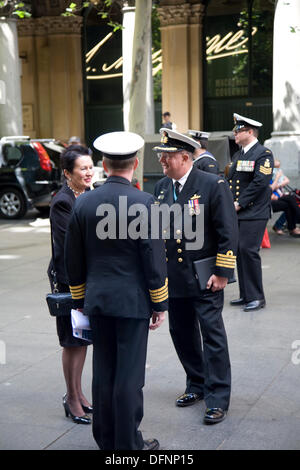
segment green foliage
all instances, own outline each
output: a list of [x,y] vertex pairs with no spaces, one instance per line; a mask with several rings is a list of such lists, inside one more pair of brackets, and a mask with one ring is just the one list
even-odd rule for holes
[[102,19],[107,20],[107,25],[111,27],[114,32],[120,29],[122,29],[122,25],[118,23],[111,20],[110,15],[111,10],[114,2],[114,0],[105,0],[93,1],[84,1],[82,5],[78,5],[74,2],[70,3],[63,14],[61,15],[67,17],[74,16],[83,9],[86,8],[92,7],[96,9],[98,14]]
[[[154,5],[152,11],[152,46],[155,52],[161,49],[161,44],[160,23],[159,16],[157,11],[157,7],[158,6]],[[162,98],[162,72],[160,69],[153,78],[153,96],[155,102],[161,102]]]
[[27,10],[27,6],[22,2],[14,0],[1,0],[0,3],[0,16],[3,17],[11,17],[16,16],[21,19],[31,17],[31,13]]

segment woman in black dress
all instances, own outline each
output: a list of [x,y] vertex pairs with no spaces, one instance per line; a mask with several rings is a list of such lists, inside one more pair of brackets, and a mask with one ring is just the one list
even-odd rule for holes
[[[65,150],[61,156],[61,166],[65,180],[61,190],[54,196],[51,204],[50,215],[51,230],[53,243],[52,248],[52,258],[48,269],[48,273],[52,289],[53,289],[53,282],[51,272],[54,265],[55,268],[59,292],[68,292],[69,288],[64,266],[64,246],[65,236],[69,221],[76,198],[90,188],[93,175],[93,161],[91,157],[91,151],[87,148],[81,145],[71,145]],[[77,424],[91,424],[91,419],[85,414],[93,412],[90,404],[83,394],[81,386],[81,378],[87,351],[87,342],[81,339],[74,337],[72,333],[71,316],[66,316],[56,317],[58,335],[60,344],[63,348],[62,357],[63,370],[67,388],[67,392],[63,398],[63,404],[66,416],[70,416]]]

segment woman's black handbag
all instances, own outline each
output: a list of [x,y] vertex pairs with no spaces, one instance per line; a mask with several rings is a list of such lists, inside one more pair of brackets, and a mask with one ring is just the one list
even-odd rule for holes
[[71,314],[71,310],[73,307],[71,293],[65,292],[67,293],[54,292],[46,295],[46,300],[49,309],[50,315],[55,316],[66,316]]
[[46,301],[49,309],[50,315],[55,316],[66,316],[71,315],[71,309],[73,308],[73,304],[72,297],[70,292],[59,292],[58,287],[58,283],[54,263],[54,251],[53,246],[52,229],[51,232],[52,257],[52,268],[51,272],[53,285],[53,292],[46,295]]

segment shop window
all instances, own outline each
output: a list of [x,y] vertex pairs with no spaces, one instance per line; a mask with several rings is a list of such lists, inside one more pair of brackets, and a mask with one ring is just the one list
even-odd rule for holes
[[269,0],[246,0],[242,1],[220,0],[211,0],[207,6],[205,26],[206,47],[205,76],[205,98],[238,98],[272,96],[272,43],[274,6]]

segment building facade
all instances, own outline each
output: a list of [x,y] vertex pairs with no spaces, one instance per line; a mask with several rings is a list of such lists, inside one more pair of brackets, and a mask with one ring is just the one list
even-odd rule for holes
[[[170,111],[178,130],[185,132],[190,128],[208,131],[227,131],[231,129],[233,112],[248,116],[264,123],[260,138],[271,146],[280,139],[297,140],[300,127],[300,91],[295,79],[299,74],[300,1],[294,0],[190,0],[160,0],[159,11],[162,51],[153,50],[153,69],[158,70],[162,67],[162,100],[156,103],[156,132],[160,125],[161,111]],[[46,14],[19,22],[19,48],[22,61],[22,89],[24,132],[36,137],[53,137],[65,140],[71,135],[80,135],[89,145],[99,133],[122,128],[123,97],[122,82],[122,31],[113,32],[90,8],[81,16],[64,18],[55,10],[48,9]],[[292,163],[285,165],[289,173],[299,172],[298,144],[296,144]],[[114,19],[122,23],[122,7],[124,3],[120,1],[115,4]],[[294,54],[292,62],[287,51],[293,50]],[[273,133],[288,132],[284,136]],[[286,119],[280,118],[287,113],[290,105]]]

